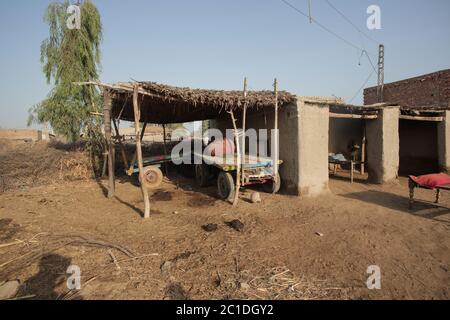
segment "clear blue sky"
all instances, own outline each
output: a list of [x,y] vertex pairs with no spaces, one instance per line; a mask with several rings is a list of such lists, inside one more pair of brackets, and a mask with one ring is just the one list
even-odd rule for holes
[[[325,32],[278,0],[147,0],[130,0],[126,1],[94,0],[101,12],[104,29],[101,79],[106,82],[127,81],[131,79],[156,81],[168,84],[201,88],[241,89],[244,75],[249,78],[250,89],[271,89],[274,77],[278,78],[282,89],[301,95],[334,95],[351,99],[370,73],[371,67],[366,59],[358,66],[360,52]],[[386,82],[440,70],[450,68],[450,0],[329,0],[343,12],[361,29],[386,46]],[[40,0],[0,1],[0,128],[25,127],[28,108],[45,98],[49,90],[41,70],[39,51],[41,42],[48,34],[48,27],[43,21],[43,12],[50,1]],[[343,37],[373,53],[377,53],[377,45],[364,38],[322,0],[312,0],[314,17]],[[371,31],[366,28],[367,7],[372,4],[380,5],[382,12],[382,30]],[[288,0],[303,11],[308,11],[307,0]],[[361,92],[353,103],[362,103]],[[369,82],[369,86],[376,85],[376,75]]]

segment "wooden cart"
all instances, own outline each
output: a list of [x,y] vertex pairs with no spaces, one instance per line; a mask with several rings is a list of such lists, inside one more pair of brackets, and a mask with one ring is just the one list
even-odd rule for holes
[[[209,186],[217,178],[217,184],[218,194],[221,199],[231,201],[235,198],[236,187],[237,163],[236,155],[226,158],[209,156],[195,155],[203,159],[203,163],[195,165],[195,173],[197,184],[201,187]],[[246,155],[244,163],[241,167],[243,171],[240,186],[258,185],[262,185],[265,191],[274,194],[279,192],[281,185],[281,179],[279,173],[274,174],[273,161],[271,158],[263,157],[257,157]],[[277,165],[281,165],[283,161],[279,160]]]
[[[163,174],[160,168],[164,164],[172,163],[175,159],[169,155],[160,155],[162,156],[157,156],[145,158],[142,160],[144,168],[143,169],[145,180],[143,183],[148,189],[152,189],[156,188],[160,186],[163,180]],[[129,167],[131,168],[125,171],[128,176],[132,176],[140,172],[139,167],[137,161]],[[140,175],[139,180],[141,183]]]

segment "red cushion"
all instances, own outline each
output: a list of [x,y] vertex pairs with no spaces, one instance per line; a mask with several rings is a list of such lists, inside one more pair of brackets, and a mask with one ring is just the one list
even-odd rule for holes
[[227,155],[233,155],[235,152],[235,146],[234,142],[230,139],[218,139],[213,142],[207,146],[205,150],[205,154],[213,156],[222,157],[226,156]]
[[450,185],[450,176],[446,174],[442,173],[438,174],[433,174],[416,177],[414,176],[410,176],[410,177],[414,182],[423,187],[431,189],[442,186]]

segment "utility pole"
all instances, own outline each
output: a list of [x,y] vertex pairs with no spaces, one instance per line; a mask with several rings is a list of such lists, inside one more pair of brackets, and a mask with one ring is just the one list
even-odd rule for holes
[[381,103],[384,101],[384,75],[385,59],[384,61],[385,54],[384,45],[380,43],[379,47],[378,62],[378,79],[377,94],[378,102]]

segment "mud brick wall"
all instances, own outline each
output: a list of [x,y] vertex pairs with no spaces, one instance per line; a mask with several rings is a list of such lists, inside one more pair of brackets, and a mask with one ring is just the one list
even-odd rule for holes
[[397,179],[399,167],[399,147],[400,143],[399,136],[399,121],[400,111],[399,107],[385,107],[380,113],[377,120],[366,120],[367,142],[368,140],[367,148],[369,175],[369,180],[371,183],[382,184],[390,182]]
[[[404,106],[416,107],[418,108],[428,106],[448,106],[450,101],[450,69],[441,71],[392,83],[386,84],[384,88],[384,102],[395,103]],[[364,90],[364,104],[367,105],[374,104],[378,102],[376,86]]]

